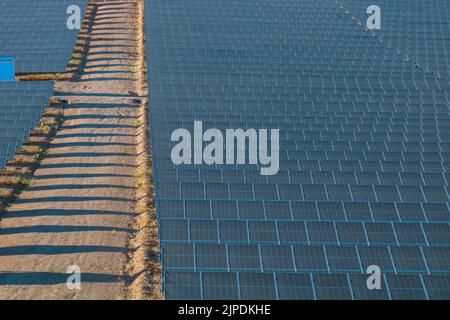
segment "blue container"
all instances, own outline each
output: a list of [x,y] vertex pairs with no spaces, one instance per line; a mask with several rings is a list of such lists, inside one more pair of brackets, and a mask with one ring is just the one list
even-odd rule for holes
[[0,81],[15,81],[15,62],[13,57],[0,57]]

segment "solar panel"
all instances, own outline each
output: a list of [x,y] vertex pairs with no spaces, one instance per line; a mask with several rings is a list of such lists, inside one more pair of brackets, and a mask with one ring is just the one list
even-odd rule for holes
[[196,299],[201,299],[200,273],[188,272],[166,271],[164,275],[165,292],[173,299],[180,299],[178,300],[187,299],[193,300]]
[[450,245],[450,226],[449,224],[439,223],[435,223],[433,224],[427,224],[423,225],[423,230],[425,234],[427,242],[431,245]]
[[450,278],[447,276],[432,276],[424,275],[423,278],[424,284],[427,290],[428,295],[430,299],[437,300],[450,300]]
[[264,271],[295,271],[294,265],[293,254],[292,250],[290,246],[268,245],[261,245],[261,254],[263,266]]
[[379,289],[367,290],[367,276],[360,274],[351,274],[350,279],[351,289],[355,299],[358,300],[389,300],[389,293],[388,289],[384,285]]
[[228,245],[229,264],[231,270],[242,271],[258,271],[262,270],[260,251],[259,247],[256,245]]
[[163,261],[166,270],[194,270],[194,248],[192,244],[182,244],[164,243],[161,249],[163,251],[164,261]]
[[254,243],[278,243],[278,237],[275,223],[271,221],[249,221],[248,224],[249,229],[250,241]]
[[310,243],[338,243],[337,235],[334,224],[330,222],[307,222],[307,226]]
[[392,299],[399,300],[422,300],[426,299],[426,294],[421,280],[419,276],[415,275],[386,275],[387,284],[389,288],[390,294]]
[[[400,245],[420,245],[425,246],[427,245],[427,241],[424,234],[421,224],[417,223],[395,223],[394,226],[395,232],[397,236],[397,239]],[[426,226],[432,226],[431,224]],[[441,242],[444,243],[446,242]]]
[[447,245],[446,247],[429,247],[423,248],[423,252],[429,269],[431,273],[447,273],[447,271],[450,266],[450,249]]
[[297,268],[297,270],[302,271],[324,271],[324,272],[328,271],[328,265],[323,246],[299,245],[294,247],[294,256]]
[[341,246],[343,247],[335,246],[326,246],[327,259],[330,272],[334,273],[339,272],[361,272],[361,267],[356,248],[349,246]]
[[305,223],[302,221],[278,221],[278,229],[279,233],[280,243],[292,244],[301,243],[308,243],[308,236]]
[[49,81],[39,81],[35,82],[0,82],[0,169],[3,169],[6,163],[14,158],[17,151],[21,148],[22,144],[28,137],[30,133],[34,131],[45,108],[48,104],[50,98],[53,94],[53,83]]
[[216,220],[192,220],[190,224],[191,233],[190,238],[192,241],[199,242],[218,242],[218,225]]
[[198,270],[212,270],[227,271],[228,259],[226,252],[226,246],[217,244],[197,244],[195,247],[196,266]]
[[339,237],[339,242],[342,244],[368,244],[368,242],[364,226],[361,222],[337,222],[336,227],[337,233]]
[[396,267],[397,272],[403,272],[426,273],[427,271],[427,267],[424,260],[424,257],[420,248],[412,247],[414,248],[408,247],[393,247],[391,250],[393,260]]

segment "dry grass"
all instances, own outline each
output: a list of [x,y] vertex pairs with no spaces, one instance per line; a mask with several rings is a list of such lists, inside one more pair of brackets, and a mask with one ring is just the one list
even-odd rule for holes
[[[130,284],[127,299],[143,299],[160,300],[164,299],[162,292],[162,270],[159,258],[160,250],[159,252],[158,224],[156,214],[151,153],[149,136],[148,99],[144,98],[140,107],[138,119],[133,122],[133,125],[137,127],[137,162],[138,166],[135,172],[136,192],[137,201],[136,206],[136,211],[138,215],[132,227],[138,231],[131,239],[129,243],[131,250],[130,257],[126,272],[131,275],[135,275],[134,281]],[[136,90],[139,96],[148,96],[148,92],[146,88],[146,74],[147,66],[145,60],[145,46],[143,0],[139,0],[137,6],[137,42],[138,62],[136,66],[136,73],[139,77],[136,86]]]
[[142,125],[143,124],[141,120],[139,119],[137,119],[133,121],[132,125],[136,127],[138,127]]

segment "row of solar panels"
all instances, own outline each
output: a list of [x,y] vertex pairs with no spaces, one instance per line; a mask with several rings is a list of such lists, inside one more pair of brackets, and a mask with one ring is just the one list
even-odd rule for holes
[[[233,220],[241,218],[245,221],[250,220],[295,221],[324,221],[355,222],[372,221],[397,223],[398,222],[448,222],[449,210],[446,203],[440,203],[398,202],[394,203],[386,202],[374,202],[350,201],[346,202],[328,201],[266,201],[265,203],[260,200],[225,200],[221,199],[209,200],[187,200],[159,199],[159,214],[162,219],[198,219]],[[236,188],[242,187],[243,184],[236,184]],[[273,225],[270,230],[277,229]]]
[[0,171],[4,167],[6,163],[14,158],[15,154],[20,148],[29,135],[35,128],[45,108],[48,104],[49,99],[53,94],[53,82],[49,81],[36,81],[31,82],[0,82]]
[[[0,6],[0,57],[14,57],[15,66],[12,70],[18,73],[42,73],[65,72],[79,33],[79,29],[69,30],[67,22],[82,21],[87,5],[87,0],[3,0]],[[14,158],[15,154],[38,124],[39,120],[53,93],[53,83],[48,81],[26,82],[0,82],[0,170],[4,167],[6,163]],[[80,13],[79,19],[73,15],[77,11],[67,10],[74,5],[78,6]],[[13,79],[6,76],[7,81]]]
[[[400,38],[405,35],[411,48],[425,38],[427,46],[417,46],[418,59],[400,54],[362,28],[333,1],[285,0],[218,0],[213,2],[205,0],[172,1],[145,0],[145,13],[149,70],[151,135],[165,296],[169,299],[256,298],[360,298],[421,299],[450,298],[450,219],[449,200],[450,148],[449,79],[436,72],[446,58],[439,50],[448,34],[428,32],[429,19],[435,12],[441,25],[449,7],[446,1],[399,0],[390,5],[389,20],[402,15],[403,25],[385,24],[400,46],[406,43]],[[276,176],[261,176],[257,165],[175,165],[170,158],[174,142],[169,138],[174,129],[184,128],[192,132],[194,120],[203,120],[204,128],[280,129],[280,170]],[[367,289],[366,257],[385,273],[381,291]],[[426,14],[419,13],[411,33],[407,33],[411,9],[401,11],[411,3],[414,9],[425,7]],[[366,13],[365,0],[353,3]],[[354,266],[352,275],[347,275],[346,264]],[[418,58],[431,54],[425,63]],[[388,274],[396,271],[410,275]]]
[[408,275],[386,274],[382,275],[379,289],[367,290],[367,275],[361,274],[326,274],[322,273],[236,272],[188,272],[164,271],[165,294],[172,299],[180,299],[236,300],[240,299],[247,300],[280,299],[311,300],[315,299],[324,300],[328,299],[337,300],[387,300],[391,299],[400,300],[423,300],[427,299],[448,300],[448,289],[450,285],[450,278],[445,275],[420,275],[412,274]]
[[[281,169],[279,170],[285,178],[287,184],[290,176],[292,176],[296,179],[304,177],[310,179],[308,171],[325,171],[332,181],[331,173],[349,173],[354,172],[361,173],[359,178],[363,184],[378,184],[380,183],[376,176],[376,172],[384,173],[395,172],[402,174],[407,178],[411,178],[420,182],[420,178],[416,179],[414,174],[423,173],[441,173],[448,174],[450,162],[445,156],[448,156],[446,152],[439,154],[439,147],[435,144],[428,145],[435,150],[425,150],[419,146],[413,150],[415,152],[404,153],[405,160],[395,152],[391,154],[385,153],[393,159],[385,161],[378,161],[384,154],[376,152],[372,153],[356,152],[346,152],[342,150],[334,151],[333,150],[324,152],[319,150],[317,154],[311,160],[298,160],[294,157],[305,159],[305,153],[301,151],[289,153],[289,151],[284,150],[280,163]],[[161,161],[154,166],[157,169],[169,170],[177,167],[171,160],[169,151],[164,151],[161,155]],[[223,172],[233,170],[243,170],[244,166],[239,166],[227,165],[226,168],[220,168],[220,165],[215,167],[205,164],[203,169],[215,168]],[[284,182],[276,177],[260,177],[259,181],[264,183],[271,182],[276,182],[280,183]],[[154,143],[155,147],[162,148],[167,148],[169,143]],[[298,146],[306,148],[311,146],[311,143],[300,143],[297,141]],[[259,170],[259,168],[251,167],[255,169],[247,169],[249,174],[253,174]],[[391,144],[392,148],[402,148],[402,143],[398,144]],[[383,147],[375,147],[375,151],[383,151]],[[358,160],[357,157],[363,158],[367,156],[369,160]],[[434,160],[422,160],[424,157],[435,158]],[[309,154],[316,152],[314,149],[309,151]],[[448,146],[448,144],[442,144],[443,148]],[[422,155],[417,155],[416,152],[422,152]],[[228,173],[229,178],[234,173]],[[234,182],[232,180],[223,182]],[[409,182],[404,184],[411,185]],[[425,155],[429,151],[433,151]]]
[[11,56],[15,58],[17,73],[36,73],[65,72],[78,36],[79,30],[69,30],[66,23],[68,19],[72,21],[73,12],[67,13],[68,8],[72,5],[77,5],[80,9],[80,18],[82,22],[87,4],[87,0],[2,0],[0,14],[0,56]]
[[167,244],[163,245],[164,255],[165,271],[186,272],[202,271],[209,272],[274,272],[323,273],[340,274],[344,273],[363,274],[370,265],[378,265],[385,274],[396,274],[441,275],[449,266],[450,253],[443,248],[385,247],[294,245],[252,245],[198,244],[194,245],[178,244]]

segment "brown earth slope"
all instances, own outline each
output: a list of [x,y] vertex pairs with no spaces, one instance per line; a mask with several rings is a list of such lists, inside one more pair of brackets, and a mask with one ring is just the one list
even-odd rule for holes
[[[56,88],[60,96],[71,100],[64,110],[64,123],[49,147],[48,154],[35,173],[34,181],[1,216],[0,231],[0,299],[114,299],[127,297],[126,286],[128,280],[125,271],[129,249],[129,239],[133,231],[131,227],[135,216],[136,196],[135,184],[137,119],[139,108],[132,100],[136,90],[135,71],[136,60],[136,1],[118,2],[97,2],[86,55],[79,79],[57,83]],[[78,265],[81,271],[81,290],[70,290],[66,285],[67,276],[66,271],[70,265]]]

